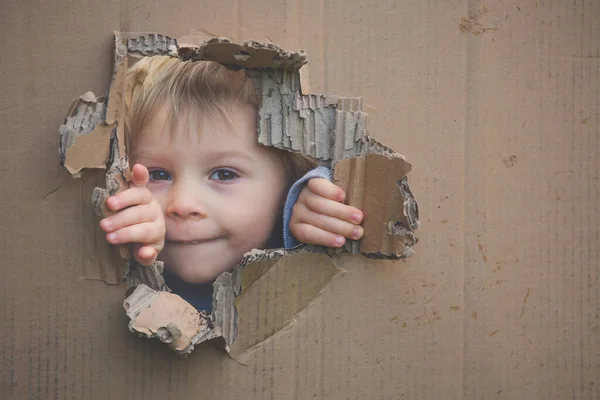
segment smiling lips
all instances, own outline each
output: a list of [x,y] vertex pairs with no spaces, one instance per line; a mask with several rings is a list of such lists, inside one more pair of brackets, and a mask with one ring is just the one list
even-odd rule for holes
[[216,238],[200,240],[169,240],[168,238],[167,242],[169,243],[183,245],[193,245],[204,244],[214,242],[222,238],[218,237]]

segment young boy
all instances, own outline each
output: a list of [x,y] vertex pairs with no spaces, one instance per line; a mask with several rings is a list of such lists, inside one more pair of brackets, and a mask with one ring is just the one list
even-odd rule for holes
[[99,222],[109,242],[116,245],[134,242],[134,257],[141,265],[149,266],[158,258],[165,263],[165,278],[171,289],[198,308],[210,310],[210,296],[213,281],[218,275],[235,267],[249,250],[281,247],[285,235],[287,248],[299,242],[335,247],[343,246],[346,238],[359,239],[363,232],[360,224],[364,216],[360,210],[343,204],[344,192],[329,181],[330,172],[305,156],[259,145],[257,138],[257,115],[259,100],[252,82],[243,71],[233,72],[215,62],[183,62],[174,58],[158,56],[141,59],[128,73],[126,100],[127,109],[126,128],[128,153],[133,166],[131,187],[107,200],[107,206],[117,213]]

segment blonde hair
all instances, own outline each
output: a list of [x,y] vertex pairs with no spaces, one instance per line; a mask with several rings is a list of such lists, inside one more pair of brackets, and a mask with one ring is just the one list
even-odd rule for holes
[[[258,112],[260,101],[252,81],[243,71],[233,71],[216,62],[206,61],[186,61],[166,56],[143,57],[129,69],[126,79],[125,93],[126,115],[125,122],[126,146],[129,151],[137,135],[148,122],[159,106],[166,105],[170,113],[169,119],[172,124],[181,112],[201,109],[203,113],[212,114],[217,113],[229,121],[230,109],[231,104],[250,105]],[[302,154],[271,148],[279,154],[291,184],[319,164],[315,160]]]

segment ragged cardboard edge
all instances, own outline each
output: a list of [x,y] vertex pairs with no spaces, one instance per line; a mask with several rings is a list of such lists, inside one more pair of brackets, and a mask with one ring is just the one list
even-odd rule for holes
[[[299,319],[301,319],[303,310],[315,303],[319,297],[321,297],[332,281],[349,272],[338,267],[337,257],[331,257],[331,263],[326,263],[327,267],[321,275],[327,274],[325,281],[320,283],[318,292],[298,303],[295,312],[285,315],[285,319],[279,319],[278,324],[267,324],[274,320],[277,322],[276,317],[266,321],[265,330],[270,333],[266,335],[262,335],[255,329],[243,329],[246,337],[239,338],[229,350],[230,355],[239,362],[247,365],[247,361],[252,354],[263,346],[271,342],[281,335],[294,328]],[[303,260],[300,271],[305,271],[305,265],[311,265],[311,260]],[[282,271],[275,270],[272,275],[277,275],[282,273]],[[242,322],[245,315],[250,313],[241,312]],[[298,257],[304,257],[307,253],[299,253]],[[282,299],[274,299],[278,306]],[[243,302],[243,299],[238,299],[239,304]],[[241,345],[244,342],[249,342],[245,346]],[[256,284],[250,287],[255,288]],[[297,297],[296,293],[292,294]]]
[[259,110],[259,142],[264,145],[301,153],[320,160],[331,166],[343,159],[371,154],[380,154],[392,157],[401,157],[388,148],[380,144],[369,136],[367,129],[367,114],[362,111],[362,100],[313,94],[305,94],[301,87],[301,77],[299,71],[279,70],[251,70],[246,72],[253,81],[261,97],[261,106]]
[[[261,262],[250,264],[235,271],[239,274],[240,294],[235,300],[235,307],[238,312],[238,318],[236,322],[238,329],[238,335],[229,347],[230,355],[241,362],[255,349],[289,326],[290,322],[310,304],[316,300],[330,281],[341,275],[343,271],[338,269],[330,255],[318,252],[305,252],[297,250],[279,259],[262,274],[261,278],[253,282],[248,278],[252,275],[252,269],[261,267]],[[259,317],[255,314],[257,309],[264,310]]]
[[341,160],[336,166],[334,173],[334,183],[346,191],[347,203],[365,211],[365,217],[362,225],[364,230],[364,237],[359,243],[359,252],[374,258],[404,258],[412,255],[412,246],[418,241],[413,231],[418,228],[418,208],[408,186],[406,175],[412,170],[411,165],[402,157],[392,158],[377,154],[370,154],[365,156]]
[[[410,167],[403,157],[370,137],[367,131],[367,115],[363,112],[361,99],[310,94],[305,74],[299,73],[299,68],[306,63],[306,54],[302,52],[287,52],[275,45],[251,41],[240,44],[202,32],[185,37],[185,47],[179,45],[177,40],[164,35],[151,33],[136,34],[115,32],[115,59],[113,77],[105,104],[106,116],[93,120],[94,126],[116,124],[110,135],[111,150],[107,159],[112,164],[107,174],[107,188],[94,191],[94,202],[99,213],[106,215],[105,199],[110,195],[126,188],[129,170],[124,147],[124,79],[130,58],[160,54],[167,54],[185,59],[218,61],[234,69],[247,68],[246,72],[254,81],[262,101],[259,113],[259,143],[287,150],[305,153],[332,167],[337,180],[345,180],[345,189],[354,194],[349,198],[349,204],[363,204],[365,214],[370,215],[371,211],[365,200],[370,190],[360,186],[361,178],[374,175],[369,171],[378,169],[367,165],[395,164],[398,169],[388,168],[389,176],[398,176],[393,186],[396,196],[390,211],[365,220],[374,226],[365,225],[365,239],[358,242],[349,241],[344,249],[328,249],[311,246],[293,250],[257,250],[248,254],[240,265],[231,273],[224,273],[214,282],[213,311],[207,323],[201,326],[195,335],[186,335],[190,342],[184,346],[180,343],[176,346],[182,354],[187,354],[194,345],[213,338],[221,338],[228,350],[235,348],[235,355],[246,351],[235,344],[237,337],[243,338],[246,333],[238,331],[238,318],[236,304],[241,305],[243,301],[240,293],[256,284],[273,269],[277,268],[280,259],[289,254],[317,252],[332,255],[347,252],[364,255],[371,258],[387,258],[396,259],[410,256],[416,238],[413,232],[418,225],[418,211],[406,180]],[[145,286],[152,290],[167,291],[162,274],[162,263],[156,263],[150,268],[141,267],[131,260],[129,248],[123,248],[122,255],[129,268],[124,277],[132,289]],[[155,332],[152,337],[166,337],[164,330],[155,331],[156,326],[163,327],[169,332],[175,332],[197,320],[194,313],[187,313],[187,318],[171,324],[153,320],[165,317],[165,312],[158,312],[148,321],[136,319],[133,330],[139,333]],[[346,176],[340,171],[347,160],[366,156],[362,173]],[[70,138],[78,136],[71,133],[61,143],[61,159],[66,159],[70,152],[80,151]],[[102,144],[96,135],[89,138],[89,146]],[[131,291],[126,301],[131,306],[135,306],[136,298]],[[372,154],[378,154],[388,161],[374,162]],[[79,168],[96,168],[99,162]],[[160,300],[159,305],[179,303]],[[168,298],[160,294],[153,299]],[[367,244],[366,239],[372,236],[372,241]],[[255,341],[250,346],[257,346],[260,342]],[[74,114],[72,105],[69,115]]]
[[113,140],[117,141],[116,151],[112,155],[113,159],[125,157],[126,152],[125,145],[125,124],[123,123],[125,116],[125,110],[124,91],[125,79],[128,68],[128,51],[123,38],[115,34],[115,53],[112,78],[107,101],[107,106],[106,123],[117,123],[117,128]]
[[[100,98],[86,107],[80,107],[85,95],[75,100],[70,109],[64,124],[59,128],[61,135],[61,147],[59,151],[63,164],[72,175],[77,176],[84,168],[105,168],[110,156],[101,149],[106,149],[106,140],[115,140],[119,143],[117,156],[125,155],[124,124],[124,82],[128,66],[128,55],[136,57],[158,55],[170,55],[183,59],[216,61],[233,68],[265,68],[298,69],[306,63],[306,52],[288,52],[273,44],[250,41],[238,45],[225,38],[212,37],[208,34],[197,32],[184,38],[187,47],[179,47],[177,39],[157,33],[127,33],[115,31],[115,55],[113,67],[113,74],[106,102],[99,102]],[[116,124],[116,132],[110,131],[111,135],[108,139],[100,134],[104,131],[88,138],[85,146],[74,147],[75,138],[89,134],[98,126],[111,126]],[[73,157],[79,162],[73,165],[64,162]],[[89,121],[89,114],[93,114],[94,118]],[[100,112],[95,110],[103,105]],[[82,127],[81,121],[86,122]],[[91,149],[98,149],[95,153]]]
[[115,37],[121,38],[125,43],[128,54],[138,54],[142,56],[163,55],[171,54],[178,46],[178,40],[162,34],[156,33],[125,33],[115,31]]
[[[225,37],[210,37],[205,34],[194,36],[188,35],[183,39],[187,42],[185,47],[180,47],[177,51],[178,56],[183,60],[197,61],[201,60],[212,61],[238,69],[263,69],[286,70],[299,70],[307,61],[307,54],[303,51],[289,52],[272,43],[263,43],[256,41],[247,41],[241,44],[235,43]],[[196,45],[190,42],[195,39],[199,40]]]
[[210,335],[206,336],[207,331],[215,337],[219,334],[218,330],[208,329],[209,319],[204,313],[200,312],[180,297],[172,293],[156,291],[145,285],[139,285],[128,298],[123,302],[127,315],[130,319],[129,326],[130,331],[146,338],[157,338],[177,352],[183,354],[188,354],[193,350],[195,341],[201,336],[204,341],[212,338]]
[[[130,319],[129,330],[143,337],[156,338],[170,345],[177,353],[188,355],[196,345],[205,341],[220,338],[225,349],[233,358],[241,360],[263,341],[267,340],[287,326],[292,318],[318,297],[327,283],[342,272],[335,265],[331,259],[332,252],[322,247],[310,246],[309,251],[298,249],[287,252],[283,250],[255,250],[247,254],[243,264],[238,265],[233,271],[224,273],[217,278],[214,284],[213,309],[211,317],[198,310],[190,311],[190,305],[178,296],[151,288],[144,283],[138,284],[130,293],[124,302],[124,306]],[[312,290],[306,290],[307,284],[301,296],[293,291],[283,292],[277,300],[279,308],[291,303],[291,313],[281,316],[276,320],[261,324],[261,330],[247,329],[238,332],[239,318],[238,308],[246,296],[252,296],[251,289],[261,277],[269,273],[273,275],[281,274],[290,278],[290,282],[306,281],[313,285]],[[182,332],[186,333],[173,346],[169,333]],[[319,271],[320,281],[311,275],[311,269]],[[184,303],[189,307],[178,309]],[[291,275],[290,270],[294,270],[296,275]]]
[[63,123],[59,128],[60,140],[59,154],[62,165],[75,177],[79,177],[81,172],[85,168],[104,168],[110,157],[110,140],[116,124],[105,124],[106,108],[104,97],[96,97],[92,92],[88,92],[73,101]]

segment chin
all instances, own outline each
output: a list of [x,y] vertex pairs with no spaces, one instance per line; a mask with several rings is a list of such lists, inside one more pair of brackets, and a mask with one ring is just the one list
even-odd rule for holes
[[190,259],[185,257],[181,259],[174,257],[165,256],[162,260],[165,265],[165,269],[186,283],[195,284],[209,283],[212,282],[220,275],[224,272],[231,271],[234,267],[229,267],[228,263],[225,265],[213,265],[209,267],[200,262],[196,263],[190,262]]
[[209,283],[215,280],[223,271],[218,270],[214,270],[200,269],[196,266],[197,267],[185,268],[170,268],[166,267],[171,274],[175,275],[184,282],[192,284],[196,284]]

